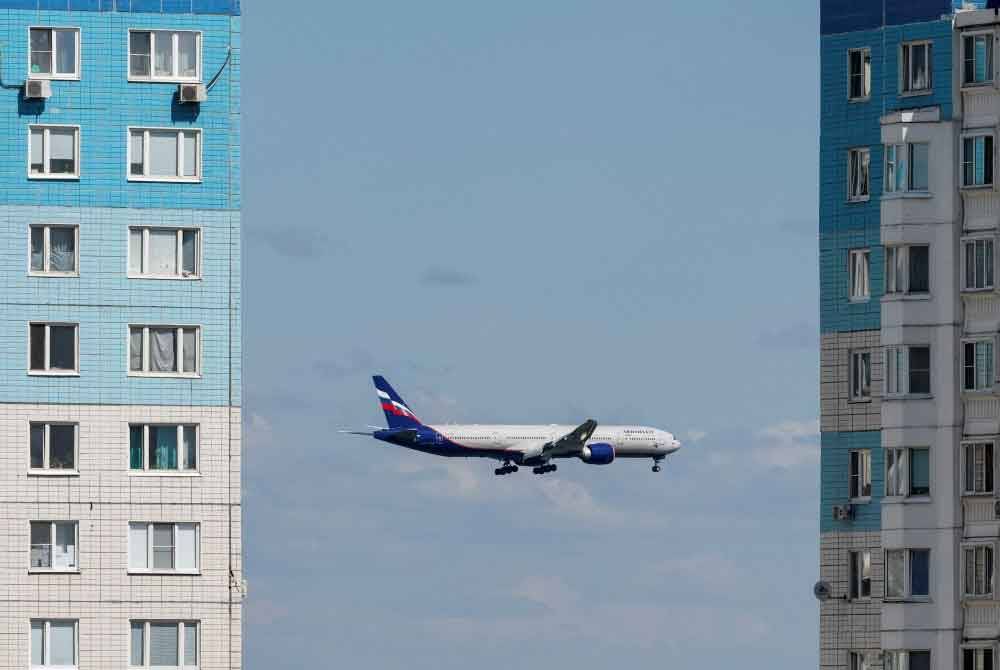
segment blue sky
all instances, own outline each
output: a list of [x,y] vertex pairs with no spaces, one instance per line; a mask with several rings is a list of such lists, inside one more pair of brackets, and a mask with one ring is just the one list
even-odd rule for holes
[[[247,2],[243,11],[247,452],[246,457],[247,667],[435,668],[630,667],[772,668],[816,665],[818,612],[810,591],[818,571],[818,318],[817,287],[818,3],[596,2]],[[645,462],[619,462],[605,469],[567,461],[555,475],[493,478],[491,462],[438,459],[335,433],[338,428],[382,423],[370,381],[372,372],[384,373],[425,421],[645,423],[674,431],[686,445],[656,476]]]

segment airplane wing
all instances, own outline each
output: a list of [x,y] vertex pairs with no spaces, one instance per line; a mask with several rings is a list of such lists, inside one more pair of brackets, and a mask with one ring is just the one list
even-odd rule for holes
[[542,451],[542,458],[551,458],[577,455],[582,451],[583,447],[593,434],[598,425],[597,421],[589,419],[569,433],[545,445]]

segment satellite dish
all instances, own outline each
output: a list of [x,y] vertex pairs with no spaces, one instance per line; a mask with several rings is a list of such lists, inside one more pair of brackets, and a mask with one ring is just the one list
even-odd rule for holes
[[817,600],[824,601],[831,597],[831,587],[826,581],[817,581],[813,588],[813,593]]

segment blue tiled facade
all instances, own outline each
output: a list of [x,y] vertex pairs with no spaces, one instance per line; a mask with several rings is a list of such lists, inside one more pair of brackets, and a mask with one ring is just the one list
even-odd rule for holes
[[[821,516],[821,532],[842,531],[878,531],[881,526],[881,499],[884,495],[884,465],[880,442],[881,438],[880,431],[855,431],[851,432],[824,432],[821,437],[821,506],[824,512]],[[848,521],[834,520],[829,511],[834,505],[844,504],[848,499],[848,467],[850,450],[871,450],[872,490],[870,502],[855,505],[854,519]]]

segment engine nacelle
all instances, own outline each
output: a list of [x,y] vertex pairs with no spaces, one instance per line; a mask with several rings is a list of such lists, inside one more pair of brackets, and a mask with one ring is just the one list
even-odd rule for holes
[[589,464],[600,465],[606,465],[612,463],[615,457],[615,451],[613,445],[606,443],[596,443],[585,446],[580,455],[582,461]]

